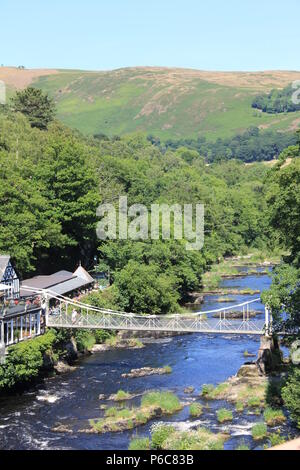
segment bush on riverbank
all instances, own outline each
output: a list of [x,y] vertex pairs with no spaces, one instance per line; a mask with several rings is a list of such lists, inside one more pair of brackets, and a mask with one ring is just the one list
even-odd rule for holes
[[214,389],[214,385],[210,384],[205,384],[202,386],[202,390],[200,396],[204,397],[209,399]]
[[182,406],[177,396],[170,392],[149,392],[142,398],[141,407],[149,407],[151,406],[156,407],[160,407],[165,414],[171,414],[182,409]]
[[243,402],[239,401],[236,404],[236,411],[240,413],[244,411],[245,406]]
[[229,384],[224,382],[220,384],[215,387],[214,386],[210,384],[202,386],[202,390],[201,395],[207,399],[212,400],[225,398],[226,393],[225,393],[228,389],[229,388]]
[[251,431],[253,439],[256,440],[260,440],[266,437],[267,435],[267,426],[263,423],[258,423],[253,426]]
[[78,351],[81,352],[90,351],[95,344],[96,342],[95,336],[92,331],[86,330],[79,330],[75,332],[75,337]]
[[264,413],[264,418],[268,426],[275,426],[281,424],[286,421],[286,417],[284,415],[282,410],[280,409],[274,409],[267,407]]
[[130,393],[126,392],[122,390],[119,390],[114,397],[114,401],[124,401],[130,399],[131,397]]
[[271,447],[277,446],[282,444],[286,442],[286,439],[282,436],[280,435],[280,431],[277,431],[279,432],[269,434],[268,437],[269,445],[266,446],[266,448]]
[[162,444],[162,449],[165,450],[224,450],[224,443],[229,436],[222,434],[215,434],[210,431],[206,429],[199,429],[195,431],[185,431],[187,432],[176,431],[167,437]]
[[229,437],[228,435],[220,433],[216,434],[206,429],[202,428],[195,431],[194,430],[186,431],[178,431],[173,426],[160,423],[153,426],[151,432],[151,443],[148,438],[134,438],[130,443],[129,450],[149,450],[149,445],[151,449],[162,450],[224,450],[224,443]]
[[198,417],[202,415],[203,411],[203,406],[199,403],[193,403],[190,407],[189,412],[191,417]]
[[217,411],[217,417],[219,422],[222,423],[226,422],[234,420],[233,419],[233,415],[232,411],[231,411],[227,409],[223,408]]
[[50,330],[44,335],[33,339],[29,341],[22,342],[9,348],[9,353],[6,358],[5,364],[0,367],[0,391],[6,389],[11,389],[20,384],[26,384],[37,378],[45,365],[45,356],[47,356],[49,363],[53,363],[57,358],[54,348],[56,337],[54,330]]
[[261,402],[260,398],[255,396],[252,396],[248,398],[248,403],[247,403],[249,408],[256,408],[260,407],[261,403]]
[[148,438],[134,438],[132,439],[131,440],[128,449],[129,450],[133,451],[144,450],[150,450],[150,439]]
[[[51,329],[41,336],[19,343],[8,348],[8,354],[5,360],[5,364],[0,366],[0,392],[7,390],[11,390],[17,387],[25,387],[40,376],[42,376],[54,370],[56,363],[60,360],[69,362],[77,358],[77,351],[83,353],[90,350],[96,342],[102,341],[108,334],[110,338],[111,334],[100,330],[96,330],[92,332],[87,330],[77,330],[75,331],[64,329],[57,330]],[[69,346],[72,346],[72,353]]]
[[290,372],[287,380],[285,385],[282,390],[282,396],[284,403],[287,407],[291,414],[292,419],[296,422],[299,429],[300,429],[300,366],[296,367],[293,367]]
[[171,434],[175,432],[175,430],[173,426],[169,425],[159,424],[160,425],[156,425],[152,428],[151,437],[152,447],[155,449],[162,449],[162,446],[164,442]]

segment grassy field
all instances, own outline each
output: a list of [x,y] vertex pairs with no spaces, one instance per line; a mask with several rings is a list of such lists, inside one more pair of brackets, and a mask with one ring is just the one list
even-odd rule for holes
[[78,129],[86,134],[104,133],[110,136],[117,134],[121,135],[137,131],[158,136],[161,140],[204,136],[211,140],[231,136],[252,126],[264,129],[285,130],[294,130],[300,126],[300,112],[276,115],[265,114],[251,108],[252,97],[260,92],[283,87],[296,79],[300,79],[300,72],[225,73],[178,69],[154,68],[131,68],[105,72],[88,72],[72,70],[48,70],[35,71],[4,68],[0,69],[0,80],[6,81],[10,95],[13,89],[20,88],[32,84],[48,92],[56,100],[58,111],[58,118],[70,126]]

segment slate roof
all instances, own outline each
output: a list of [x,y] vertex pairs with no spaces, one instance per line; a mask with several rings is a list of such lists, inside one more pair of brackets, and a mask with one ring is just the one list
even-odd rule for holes
[[63,295],[73,291],[74,290],[87,286],[94,282],[94,280],[87,272],[84,268],[80,266],[74,273],[67,271],[60,271],[51,275],[41,276],[37,276],[30,279],[25,280],[21,283],[21,289],[20,293],[21,297],[31,296],[33,294],[28,291],[22,289],[22,285],[23,286],[40,289],[49,289],[57,294],[61,294]]
[[57,294],[63,295],[73,291],[77,289],[79,289],[89,285],[89,283],[85,280],[81,278],[77,277],[74,278],[70,280],[59,284],[51,288],[51,291]]

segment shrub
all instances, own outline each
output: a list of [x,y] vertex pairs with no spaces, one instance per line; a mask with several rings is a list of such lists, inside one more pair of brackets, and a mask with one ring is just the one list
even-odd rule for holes
[[104,418],[97,420],[90,420],[91,427],[94,432],[102,433],[107,432],[119,432],[123,431],[127,429],[131,429],[137,426],[144,424],[151,419],[156,416],[155,410],[148,408],[123,408],[119,409],[115,407],[112,407],[106,410]]
[[198,417],[202,415],[203,411],[203,406],[201,404],[197,403],[193,403],[190,407],[189,412],[191,417]]
[[135,338],[131,338],[129,341],[129,346],[135,348],[143,348],[144,346],[144,345],[139,339]]
[[128,409],[129,408],[126,408],[119,410],[117,413],[116,417],[120,419],[126,419],[131,417],[132,415],[132,410]]
[[263,423],[256,423],[252,428],[252,436],[254,440],[260,440],[266,437],[267,435],[267,426]]
[[118,336],[110,336],[105,340],[105,344],[112,347],[116,346],[119,341],[119,340]]
[[152,441],[152,447],[155,449],[161,449],[164,442],[175,430],[173,427],[169,425],[165,425],[161,424],[162,425],[157,425],[151,435]]
[[112,336],[112,332],[111,334],[108,330],[96,330],[94,331],[94,335],[96,343],[96,344],[100,344],[105,343],[105,342],[108,338]]
[[291,414],[292,419],[297,423],[298,428],[300,428],[300,367],[294,367],[290,372],[286,384],[282,390],[282,397],[286,406]]
[[108,408],[105,412],[105,416],[108,417],[115,417],[117,415],[118,411],[119,410],[115,407],[112,407]]
[[250,408],[255,408],[260,406],[261,404],[261,402],[259,398],[257,397],[250,397],[248,401],[248,403],[247,403]]
[[236,404],[236,411],[239,412],[243,412],[244,408],[244,403],[242,401],[238,401]]
[[221,383],[215,387],[211,384],[209,384],[203,385],[202,389],[201,396],[206,398],[209,399],[219,399],[224,397],[226,391],[229,387],[229,383]]
[[115,401],[122,401],[127,400],[132,396],[129,393],[122,390],[119,390],[115,396]]
[[208,430],[204,429],[199,429],[196,431],[182,432],[176,431],[171,434],[168,438],[164,440],[162,447],[165,450],[223,450],[224,446],[224,441],[226,440],[226,436],[222,434],[215,434]]
[[211,395],[212,398],[221,398],[225,392],[229,387],[229,384],[227,383],[222,383],[218,385],[217,386],[212,392]]
[[94,345],[96,341],[94,336],[93,333],[88,330],[77,330],[75,334],[75,338],[78,350],[78,351],[83,352],[87,350],[90,350]]
[[44,335],[15,345],[10,347],[8,356],[4,365],[0,366],[0,388],[10,388],[14,387],[18,384],[23,384],[28,383],[38,376],[43,367],[43,358],[44,354],[53,355],[53,348],[56,338],[54,330],[50,330]]
[[227,409],[223,408],[217,411],[217,417],[219,422],[222,423],[228,421],[232,421],[233,417],[233,412]]
[[214,386],[211,384],[204,384],[202,387],[201,396],[209,398],[208,397],[210,396],[214,389]]
[[141,424],[143,424],[147,423],[147,422],[149,418],[149,414],[145,412],[141,411],[137,411],[136,413],[136,417],[137,421]]
[[277,433],[272,433],[268,435],[268,438],[270,446],[272,447],[283,444],[285,442],[285,438],[280,435],[280,432],[275,432]]
[[142,399],[141,405],[147,407],[151,406],[156,407],[160,407],[164,413],[171,414],[183,408],[177,396],[170,392],[150,392],[145,395]]
[[136,437],[136,438],[131,439],[128,449],[129,450],[150,450],[150,442],[149,438],[140,438]]
[[282,411],[283,410],[277,409],[267,408],[264,413],[264,417],[266,422],[269,426],[275,426],[275,425],[283,423],[286,419]]

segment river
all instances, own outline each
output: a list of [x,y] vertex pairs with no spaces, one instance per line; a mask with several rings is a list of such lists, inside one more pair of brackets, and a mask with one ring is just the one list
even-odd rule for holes
[[[110,395],[122,389],[138,395],[148,390],[156,389],[173,391],[184,401],[188,401],[190,397],[184,393],[184,388],[192,385],[195,389],[194,396],[198,395],[203,384],[209,383],[216,384],[235,374],[239,368],[245,361],[243,354],[245,350],[256,354],[259,347],[259,338],[244,336],[221,336],[193,334],[151,341],[143,349],[115,350],[95,354],[82,360],[76,371],[47,379],[41,384],[18,396],[0,399],[0,449],[93,449],[120,450],[128,448],[130,438],[138,433],[139,436],[149,435],[149,429],[153,425],[153,421],[135,430],[101,435],[80,433],[79,429],[86,429],[90,418],[98,418],[104,413],[100,409],[100,404],[108,404],[107,400],[99,400],[99,394]],[[224,426],[218,424],[215,415],[216,409],[223,407],[224,402],[210,402],[210,407],[196,423],[202,426],[218,431],[229,428],[231,437],[225,444],[225,449],[235,448],[242,440],[252,448],[259,448],[251,439],[251,427],[254,421],[261,421],[261,417],[244,413],[234,416],[233,422]],[[270,277],[266,275],[249,275],[243,278],[227,279],[222,282],[221,286],[225,287],[258,289],[262,291],[270,285]],[[173,373],[166,375],[131,379],[121,377],[122,373],[145,366],[159,367],[170,364]],[[187,427],[195,425],[189,418],[187,405],[183,410],[170,418],[160,419],[160,421],[176,421]],[[201,309],[206,310],[231,305],[216,303],[216,296],[207,296]],[[73,430],[73,434],[52,432],[51,428],[59,423],[66,425]],[[236,303],[251,300],[253,296],[230,296]],[[294,428],[289,424],[285,424],[283,434],[294,433]],[[263,305],[257,303],[253,309],[263,311]],[[139,403],[139,396],[131,403]],[[231,407],[227,402],[226,407]]]

